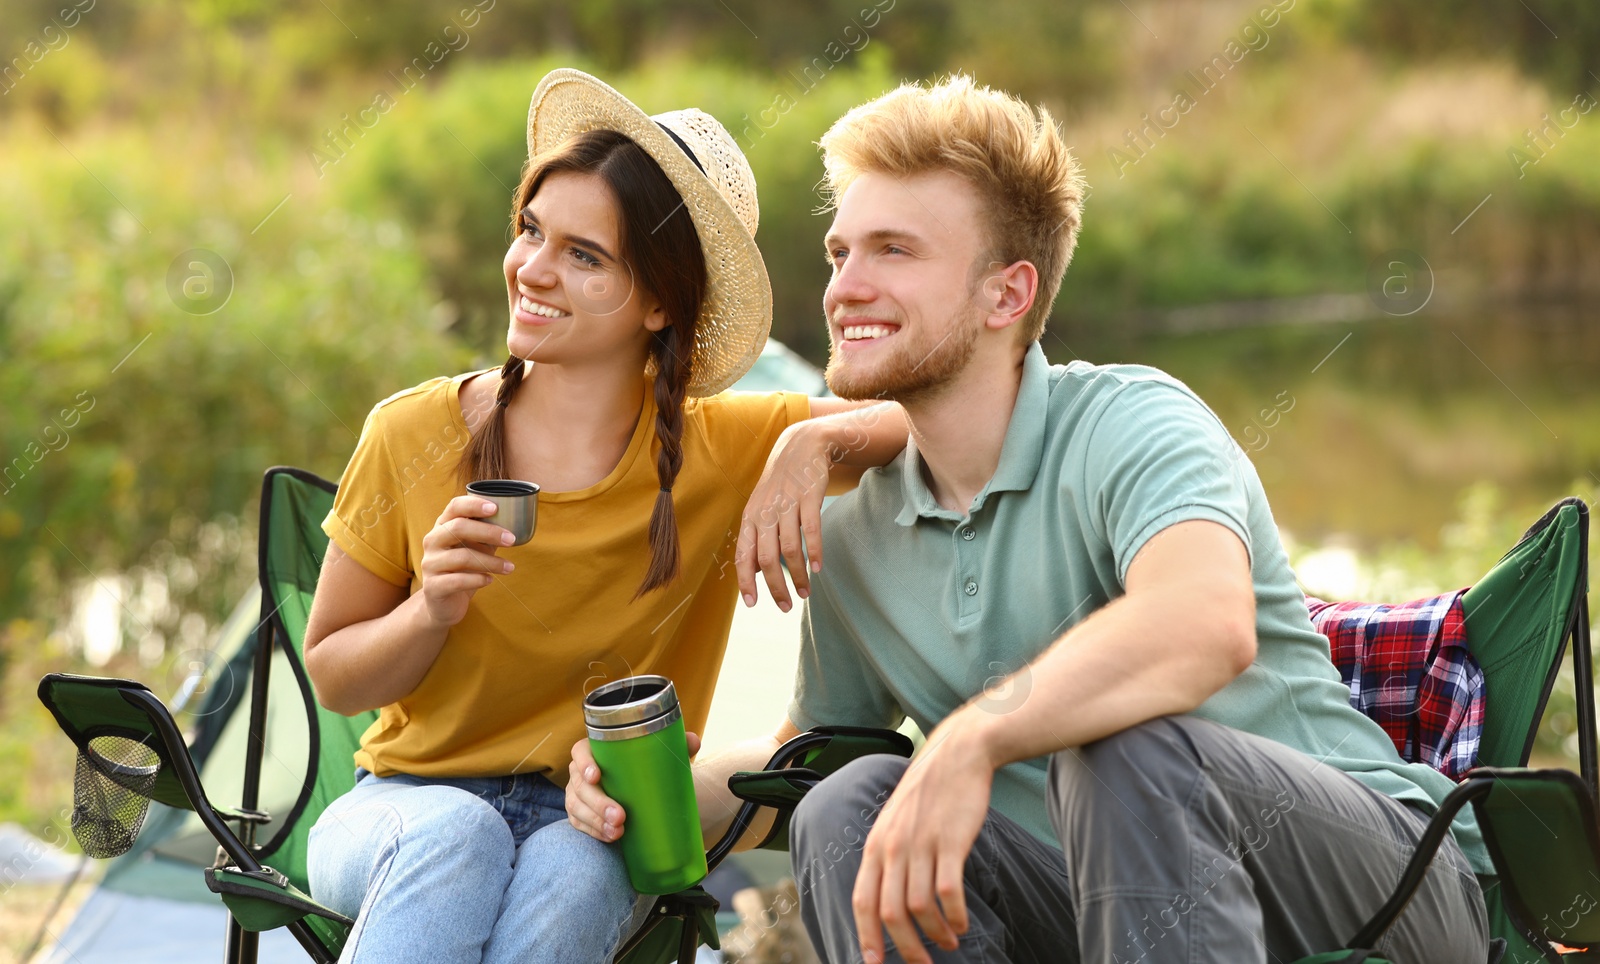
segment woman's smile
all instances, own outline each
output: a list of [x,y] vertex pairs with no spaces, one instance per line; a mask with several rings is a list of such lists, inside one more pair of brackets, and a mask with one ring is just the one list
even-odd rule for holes
[[546,325],[553,321],[571,317],[571,313],[534,299],[526,294],[520,293],[517,312],[517,321],[522,324],[533,325]]

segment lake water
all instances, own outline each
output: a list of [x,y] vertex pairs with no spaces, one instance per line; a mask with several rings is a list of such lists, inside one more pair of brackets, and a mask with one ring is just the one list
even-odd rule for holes
[[1216,411],[1256,464],[1280,526],[1306,544],[1341,539],[1364,551],[1405,539],[1435,547],[1442,526],[1458,517],[1459,502],[1467,487],[1486,482],[1500,488],[1507,510],[1534,518],[1553,501],[1569,493],[1593,498],[1600,486],[1600,328],[1583,307],[1552,307],[1436,314],[1346,322],[1282,323],[1187,333],[1093,335],[1068,328],[1045,336],[1045,348],[1053,361],[1134,362],[1156,366],[1184,380]]

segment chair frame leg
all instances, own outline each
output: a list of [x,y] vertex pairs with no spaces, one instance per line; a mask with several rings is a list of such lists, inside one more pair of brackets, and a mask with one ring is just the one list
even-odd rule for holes
[[[240,808],[251,812],[258,807],[260,782],[266,725],[266,713],[273,649],[275,642],[273,626],[265,611],[267,601],[264,596],[262,617],[256,631],[256,649],[251,682],[250,709]],[[258,935],[244,931],[230,913],[225,958],[226,964],[257,964],[259,940]],[[240,842],[253,857],[254,845],[254,825],[245,828],[246,839]],[[247,865],[245,861],[238,861],[246,870],[257,869]]]
[[228,917],[225,947],[225,961],[229,964],[255,964],[258,957],[259,935],[245,930],[230,913]]
[[1579,741],[1580,773],[1596,799],[1600,799],[1600,763],[1597,758],[1596,710],[1594,696],[1594,683],[1586,575],[1586,570],[1580,576],[1571,632],[1577,722]]
[[[252,682],[252,702],[241,806],[247,812],[257,809],[266,720],[267,687],[275,638],[269,621],[264,619],[257,637],[257,649]],[[255,824],[247,823],[242,827],[243,837],[236,835],[209,805],[196,807],[196,814],[227,856],[240,868],[247,871],[261,870],[261,865],[255,856]],[[224,951],[226,964],[258,964],[259,934],[243,930],[230,913]],[[287,924],[287,928],[317,964],[335,960],[328,949],[303,920]],[[152,722],[168,745],[183,746],[182,738],[169,716],[164,713],[151,715]],[[205,796],[195,774],[181,770],[176,774],[190,800],[203,801]]]
[[694,964],[700,940],[697,916],[691,912],[682,916],[683,924],[678,954],[678,964]]

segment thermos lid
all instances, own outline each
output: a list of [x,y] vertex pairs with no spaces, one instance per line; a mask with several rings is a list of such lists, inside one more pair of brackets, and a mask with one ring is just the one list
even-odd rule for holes
[[592,728],[618,728],[677,714],[678,701],[673,684],[668,678],[658,675],[643,675],[623,679],[604,684],[591,691],[584,700],[585,723]]

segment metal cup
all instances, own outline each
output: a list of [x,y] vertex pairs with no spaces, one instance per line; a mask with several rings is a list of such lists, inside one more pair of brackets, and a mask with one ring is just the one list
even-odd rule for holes
[[514,546],[525,544],[532,538],[536,527],[538,485],[520,480],[496,479],[475,481],[466,486],[468,493],[491,500],[497,505],[497,512],[483,520],[509,530],[515,537]]

